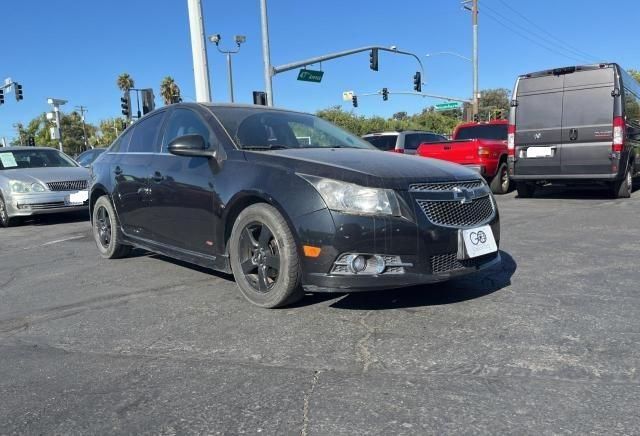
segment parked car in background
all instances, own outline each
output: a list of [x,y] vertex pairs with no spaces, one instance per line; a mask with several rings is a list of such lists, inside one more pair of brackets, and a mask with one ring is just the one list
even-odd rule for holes
[[479,122],[464,123],[457,126],[450,141],[445,141],[424,143],[419,146],[417,154],[421,156],[435,158],[454,162],[475,170],[479,173],[488,181],[493,193],[502,194],[509,192],[510,186],[510,180],[508,172],[507,155],[508,157],[507,138],[508,121],[499,119],[488,122]]
[[633,186],[633,178],[640,170],[640,84],[615,62],[594,65],[565,67],[522,75],[517,79],[510,110],[509,141],[509,169],[511,177],[517,184],[519,197],[531,197],[539,186],[549,183],[569,185],[598,183],[607,186],[614,197],[630,197]]
[[393,288],[441,281],[488,267],[500,261],[498,249],[500,234],[498,208],[486,183],[475,172],[451,163],[380,152],[363,140],[315,116],[307,114],[257,106],[182,103],[155,110],[127,129],[92,167],[90,202],[94,238],[99,252],[106,258],[124,257],[135,246],[232,274],[243,296],[260,307],[275,307],[292,303],[303,296],[303,289],[312,292],[342,292]]
[[107,148],[93,148],[95,149],[90,149],[83,152],[75,158],[76,162],[80,164],[81,166],[85,167],[89,167]]
[[42,147],[8,147],[0,149],[0,227],[6,227],[18,224],[23,217],[39,214],[44,214],[84,210],[88,209],[88,184],[89,174],[88,170],[80,166],[68,156],[55,149]]
[[442,141],[448,139],[444,136],[433,132],[425,131],[391,131],[389,132],[371,133],[363,136],[362,138],[370,143],[380,150],[385,151],[390,151],[398,153],[415,154],[419,144],[423,142]]

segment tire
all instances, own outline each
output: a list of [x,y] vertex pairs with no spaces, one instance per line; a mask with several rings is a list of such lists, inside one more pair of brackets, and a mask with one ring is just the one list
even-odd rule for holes
[[633,164],[629,163],[626,170],[623,180],[616,182],[612,183],[612,194],[613,198],[630,198],[633,190]]
[[21,224],[21,217],[15,217],[9,218],[8,213],[4,199],[0,194],[0,227],[5,228],[15,226]]
[[495,176],[493,178],[490,183],[490,186],[492,193],[502,195],[508,193],[510,188],[510,180],[508,172],[508,167],[506,161],[499,165],[499,166]]
[[520,182],[516,184],[516,188],[518,193],[518,197],[521,198],[529,198],[533,197],[536,188],[534,184],[522,182]]
[[100,197],[96,202],[93,209],[92,222],[93,235],[98,249],[102,257],[109,259],[115,259],[125,257],[130,254],[132,247],[128,245],[123,244],[119,230],[119,223],[115,211],[109,197],[105,195]]
[[241,212],[234,223],[229,242],[230,264],[237,284],[244,297],[253,304],[265,308],[281,307],[298,301],[303,295],[301,284],[301,269],[296,242],[286,221],[274,207],[264,203],[258,203],[248,207]]

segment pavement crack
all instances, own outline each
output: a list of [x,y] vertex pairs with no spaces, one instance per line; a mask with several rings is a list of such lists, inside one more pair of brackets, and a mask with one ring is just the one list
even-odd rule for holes
[[301,436],[309,436],[309,420],[310,398],[313,393],[316,386],[319,380],[321,370],[314,370],[313,376],[310,389],[309,389],[308,393],[305,393],[303,403],[303,419],[301,432]]
[[358,361],[362,362],[363,367],[362,370],[363,372],[367,372],[371,364],[374,363],[371,352],[369,348],[369,341],[375,332],[375,328],[367,323],[368,317],[372,315],[373,311],[368,311],[358,320],[360,325],[364,327],[366,333],[361,339],[357,341],[356,348],[357,346]]

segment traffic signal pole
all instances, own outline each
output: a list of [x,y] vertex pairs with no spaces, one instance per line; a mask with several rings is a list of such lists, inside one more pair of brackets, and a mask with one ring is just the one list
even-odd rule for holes
[[473,37],[473,97],[472,102],[473,108],[472,107],[473,115],[477,115],[479,111],[479,105],[478,96],[479,92],[478,75],[478,0],[472,0],[472,15]]

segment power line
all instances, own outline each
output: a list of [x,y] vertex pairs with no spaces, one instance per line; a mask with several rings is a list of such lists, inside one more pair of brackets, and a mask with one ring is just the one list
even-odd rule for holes
[[564,46],[566,50],[570,51],[580,56],[586,56],[586,58],[597,61],[600,59],[563,41],[549,32],[541,26],[537,24],[530,19],[525,15],[514,8],[503,0],[498,0],[502,5],[509,9],[518,16],[522,19],[541,31],[548,36],[547,40],[557,43]]
[[575,56],[559,51],[554,47],[535,39],[524,33],[517,28],[509,24],[504,22],[500,17],[499,19],[499,14],[494,13],[491,9],[486,7],[485,5],[487,16],[502,26],[514,33],[536,45],[540,46],[548,51],[553,53],[573,60],[579,62],[583,62],[586,60],[583,58],[579,58]]

